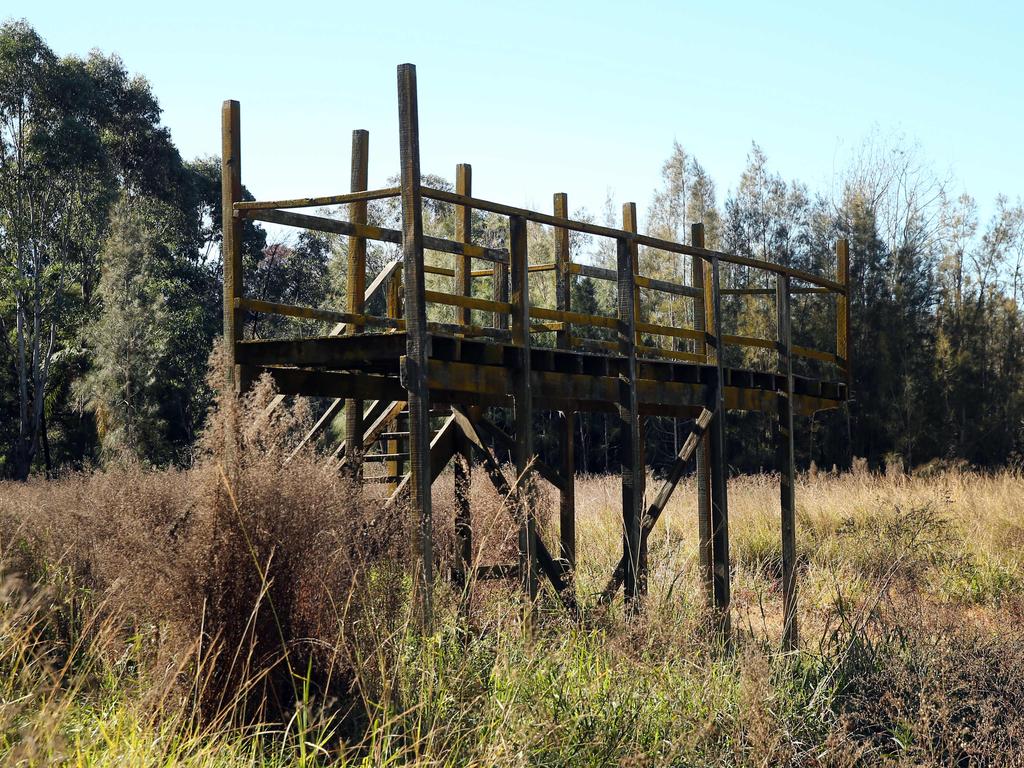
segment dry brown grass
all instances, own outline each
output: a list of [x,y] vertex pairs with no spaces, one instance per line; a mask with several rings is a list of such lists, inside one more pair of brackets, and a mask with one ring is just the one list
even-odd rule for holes
[[[801,653],[780,654],[778,483],[774,476],[740,477],[729,482],[736,653],[724,656],[710,630],[697,578],[695,488],[683,482],[651,539],[651,594],[644,615],[628,620],[617,605],[574,624],[545,596],[539,633],[529,642],[521,635],[514,584],[490,583],[475,594],[469,635],[456,619],[459,594],[442,584],[438,591],[438,632],[425,640],[408,627],[405,510],[384,510],[377,488],[356,488],[308,452],[284,461],[306,417],[256,418],[272,393],[264,383],[243,404],[221,404],[194,469],[160,472],[132,468],[3,486],[0,495],[0,607],[0,756],[44,765],[87,753],[82,733],[122,722],[120,740],[97,751],[95,763],[127,761],[128,744],[149,762],[158,743],[162,761],[214,765],[410,762],[424,764],[1018,765],[1024,736],[1024,655],[1021,542],[1024,478],[1012,472],[983,475],[955,470],[926,477],[819,474],[801,477],[797,486]],[[586,604],[602,589],[621,548],[618,477],[577,478],[580,567],[575,579]],[[516,530],[482,472],[474,473],[472,492],[477,563],[514,562]],[[444,574],[454,555],[452,479],[447,475],[435,487],[438,572]],[[229,479],[223,472],[224,429],[233,420],[248,425],[232,445],[239,471]],[[537,507],[548,542],[556,540],[556,496],[542,487]]]

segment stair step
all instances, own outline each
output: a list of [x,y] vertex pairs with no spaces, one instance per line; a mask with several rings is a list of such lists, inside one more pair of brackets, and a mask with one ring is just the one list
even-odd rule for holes
[[397,431],[393,432],[382,432],[378,438],[380,440],[396,439],[400,439],[407,438],[410,432],[407,431]]
[[376,462],[395,461],[408,459],[409,455],[408,453],[371,453],[363,455],[363,462]]

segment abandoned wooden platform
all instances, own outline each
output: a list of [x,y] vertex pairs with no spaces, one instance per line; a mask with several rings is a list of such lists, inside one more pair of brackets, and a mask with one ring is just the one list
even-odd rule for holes
[[[413,585],[423,627],[430,627],[435,576],[431,486],[447,466],[454,466],[457,558],[445,571],[466,597],[480,578],[517,578],[521,582],[527,620],[532,617],[544,578],[571,612],[581,608],[572,577],[576,567],[575,420],[578,411],[604,411],[616,414],[622,497],[622,555],[599,600],[609,602],[621,587],[630,610],[640,609],[647,579],[647,539],[692,459],[696,460],[699,563],[710,609],[728,639],[730,602],[726,419],[733,410],[773,414],[778,451],[785,648],[797,645],[794,418],[842,406],[849,398],[849,255],[846,241],[836,242],[836,275],[825,276],[705,248],[703,225],[693,224],[689,245],[639,233],[635,203],[625,204],[621,229],[570,219],[566,194],[555,193],[551,215],[473,197],[470,165],[457,166],[455,192],[426,187],[421,178],[415,66],[398,67],[401,186],[367,190],[368,133],[353,131],[350,193],[322,197],[265,201],[242,200],[239,104],[225,101],[222,113],[222,195],[224,230],[224,332],[229,386],[242,391],[265,372],[275,380],[279,394],[270,407],[280,407],[290,394],[333,398],[299,447],[312,441],[335,417],[345,417],[345,439],[331,455],[353,477],[387,483],[390,503],[403,502],[415,517]],[[305,307],[270,302],[243,292],[241,226],[246,219],[346,236],[348,290],[345,308]],[[472,467],[479,466],[506,501],[510,523],[518,532],[518,563],[472,563],[473,504],[468,492]],[[643,433],[648,415],[684,420],[690,433],[654,495],[646,498]],[[835,300],[835,347],[825,351],[793,345],[791,302],[808,294]],[[775,333],[771,339],[729,333],[723,328],[722,297],[740,295],[774,303]],[[242,333],[247,313],[264,313],[334,324],[325,336],[252,339]],[[572,281],[583,278],[613,282],[617,302],[613,317],[582,312],[572,307]],[[550,482],[559,493],[559,541],[550,550],[536,530],[534,483]],[[572,261],[570,232],[611,239],[615,245],[615,269]],[[669,281],[640,274],[641,248],[688,260],[687,279]],[[666,294],[688,303],[688,325],[645,317],[641,291]],[[473,211],[504,218],[509,226],[502,248],[474,244]],[[423,199],[451,208],[455,237],[447,239],[424,231]],[[367,286],[366,251],[368,240],[400,245],[402,257],[387,264]],[[401,200],[401,230],[368,223],[369,201]],[[549,466],[534,451],[535,426],[546,417],[557,434],[558,460]],[[774,360],[768,371],[725,365],[729,347],[762,350]],[[721,264],[737,265],[773,281],[772,287],[722,286]],[[547,228],[555,243],[551,263],[530,260],[529,226]],[[554,279],[554,306],[543,306],[530,291],[532,282]],[[491,411],[511,408],[511,433],[499,427]],[[812,361],[814,375],[793,375],[794,357]],[[427,290],[427,274],[450,280],[450,291]],[[348,216],[295,211],[345,205]],[[496,450],[514,457],[514,472],[506,474]],[[366,311],[378,296],[386,299],[382,315]],[[379,466],[384,474],[364,472],[367,466]]]

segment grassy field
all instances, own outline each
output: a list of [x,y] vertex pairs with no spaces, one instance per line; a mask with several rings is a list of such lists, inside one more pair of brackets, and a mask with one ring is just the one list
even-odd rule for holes
[[[458,595],[440,588],[437,632],[424,638],[409,629],[402,515],[385,512],[371,492],[352,487],[305,454],[282,469],[290,425],[280,423],[238,438],[239,473],[229,482],[212,447],[186,472],[126,469],[0,487],[0,551],[5,575],[0,593],[0,761],[5,765],[273,766],[296,765],[1020,765],[1024,742],[1024,640],[1021,633],[1024,475],[941,472],[927,476],[803,475],[797,487],[801,634],[799,653],[780,654],[778,486],[773,476],[739,477],[730,482],[735,648],[726,654],[709,628],[697,579],[694,487],[682,484],[651,540],[651,592],[642,616],[626,618],[620,603],[573,623],[546,596],[535,636],[525,640],[512,587],[491,582],[477,590],[468,627],[456,621]],[[590,607],[619,556],[618,478],[578,478],[580,562],[577,589]],[[476,476],[472,487],[480,562],[510,562],[515,535],[493,492]],[[436,494],[439,558],[451,562],[451,479],[441,478]],[[222,443],[221,418],[206,439],[210,447]],[[550,514],[554,499],[541,495],[540,512]]]

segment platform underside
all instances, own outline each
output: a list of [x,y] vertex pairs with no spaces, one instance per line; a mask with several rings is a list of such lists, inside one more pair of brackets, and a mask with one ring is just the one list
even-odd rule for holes
[[[406,333],[390,332],[353,335],[243,341],[237,343],[237,360],[253,377],[269,371],[281,394],[399,401],[407,399],[403,379],[403,363],[406,350]],[[511,405],[514,379],[510,372],[521,368],[523,349],[506,343],[430,333],[427,377],[432,404]],[[619,400],[620,377],[625,376],[626,360],[622,355],[535,348],[530,349],[530,379],[535,409],[583,411],[614,411]],[[637,363],[637,391],[640,413],[687,417],[709,402],[710,387],[716,378],[716,367],[698,363],[640,358]],[[724,368],[725,406],[728,410],[775,412],[778,392],[785,389],[782,375],[735,368]],[[794,413],[805,415],[839,406],[847,398],[846,383],[794,376]]]

